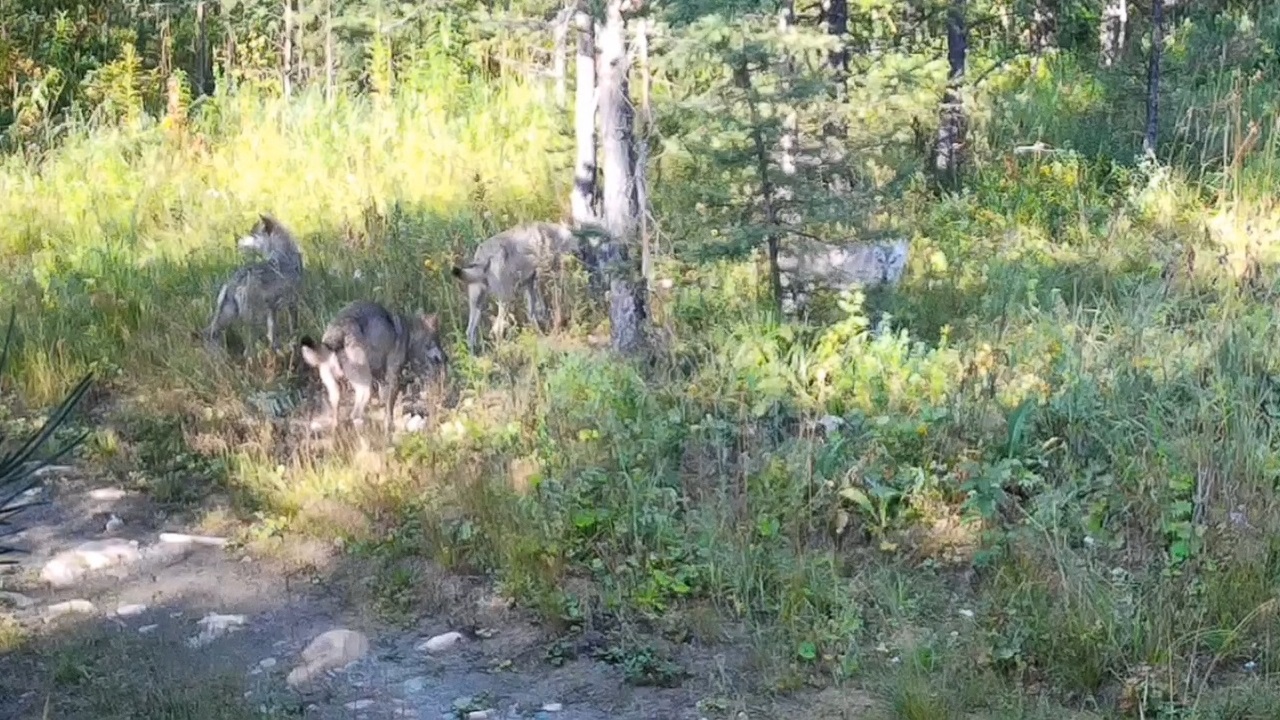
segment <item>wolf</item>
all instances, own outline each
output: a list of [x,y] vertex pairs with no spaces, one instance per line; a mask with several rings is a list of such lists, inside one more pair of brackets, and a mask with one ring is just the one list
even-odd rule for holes
[[328,324],[319,342],[306,335],[299,340],[303,361],[318,369],[321,380],[326,389],[334,427],[339,423],[340,380],[346,378],[354,390],[354,405],[351,415],[353,426],[363,426],[365,409],[371,397],[374,380],[379,383],[381,399],[385,407],[385,431],[391,434],[394,415],[394,407],[401,384],[400,372],[407,366],[426,362],[442,368],[447,365],[448,359],[439,341],[438,315],[421,312],[408,316],[392,312],[375,301],[354,301],[345,306]]
[[793,316],[804,309],[813,290],[819,287],[835,290],[844,290],[859,286],[896,285],[901,281],[909,256],[909,244],[903,239],[874,243],[851,243],[840,245],[824,243],[810,238],[794,238],[779,252],[778,263],[783,289],[782,308],[785,315]]
[[516,226],[485,239],[476,249],[469,264],[452,266],[452,275],[466,285],[469,309],[467,332],[468,350],[473,356],[477,354],[479,324],[486,300],[491,294],[497,302],[499,315],[504,315],[506,305],[513,300],[518,291],[523,294],[528,310],[529,318],[537,330],[542,331],[546,321],[546,308],[537,286],[537,279],[549,270],[559,279],[562,257],[567,254],[577,257],[587,269],[593,291],[599,292],[603,285],[598,266],[600,242],[608,236],[602,227],[592,224],[584,224],[574,227],[565,224],[538,221]]
[[212,346],[235,320],[251,322],[265,314],[267,340],[273,351],[278,350],[277,313],[287,309],[292,331],[298,328],[298,300],[303,277],[303,257],[293,236],[279,221],[269,214],[261,214],[249,233],[238,240],[237,247],[243,253],[259,253],[265,259],[240,266],[220,288],[211,320],[204,333],[205,340]]

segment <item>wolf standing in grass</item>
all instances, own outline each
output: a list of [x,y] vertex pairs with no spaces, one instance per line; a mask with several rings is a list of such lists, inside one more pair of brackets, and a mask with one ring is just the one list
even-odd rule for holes
[[339,424],[340,379],[345,377],[352,385],[355,397],[351,418],[356,427],[363,425],[364,411],[371,397],[374,380],[379,381],[381,398],[385,411],[385,428],[388,435],[392,430],[395,404],[399,390],[401,370],[407,365],[425,361],[442,368],[448,362],[439,340],[437,315],[420,313],[411,318],[391,311],[372,301],[355,301],[343,308],[328,325],[320,341],[304,336],[300,341],[303,359],[307,364],[317,368],[327,392],[334,428]]
[[852,243],[837,245],[802,237],[792,239],[779,255],[778,264],[784,291],[782,306],[784,314],[791,316],[803,311],[813,290],[823,288],[839,291],[861,286],[896,285],[900,282],[907,265],[909,249],[908,241],[900,239],[875,243]]
[[533,222],[514,227],[490,237],[477,247],[470,264],[452,267],[452,274],[467,286],[469,313],[467,329],[468,348],[472,355],[477,355],[479,324],[486,300],[491,294],[497,302],[499,315],[505,315],[506,306],[513,300],[517,291],[524,295],[530,320],[540,332],[546,323],[546,308],[537,286],[538,277],[549,269],[558,281],[562,255],[572,254],[585,264],[595,289],[600,287],[595,258],[598,238],[604,237],[603,229],[592,226],[573,228],[561,223]]
[[211,321],[204,334],[207,342],[211,345],[223,336],[227,328],[236,320],[252,323],[265,314],[267,338],[272,350],[278,351],[277,312],[287,310],[290,318],[291,330],[296,331],[298,325],[297,306],[303,271],[302,255],[292,234],[272,216],[263,214],[248,234],[238,241],[238,248],[243,252],[253,251],[265,256],[264,260],[247,264],[237,269],[220,288]]

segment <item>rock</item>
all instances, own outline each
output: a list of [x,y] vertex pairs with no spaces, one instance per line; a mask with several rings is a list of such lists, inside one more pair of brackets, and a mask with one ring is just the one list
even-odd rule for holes
[[127,495],[126,491],[120,488],[98,488],[90,491],[88,494],[91,499],[98,501],[114,501],[122,499]]
[[563,709],[563,705],[560,703],[545,703],[541,709],[546,712],[559,712]]
[[123,526],[124,524],[123,520],[113,513],[112,513],[109,518],[104,527],[104,531],[107,533],[113,533]]
[[144,635],[149,634],[155,631],[159,627],[158,624],[150,624],[138,628],[138,633]]
[[286,681],[291,688],[310,683],[329,670],[344,667],[362,658],[368,653],[370,645],[366,636],[359,632],[347,629],[334,629],[317,636],[301,653],[302,664],[294,668],[289,674]]
[[415,677],[403,681],[403,692],[407,694],[418,694],[423,692],[426,688],[427,681],[425,677]]
[[157,543],[141,549],[141,555],[146,564],[153,569],[167,567],[181,560],[190,555],[193,549],[193,545],[184,543]]
[[272,657],[267,657],[258,662],[258,666],[264,669],[268,669],[272,668],[276,666],[278,662],[276,658]]
[[126,617],[138,615],[146,611],[147,606],[143,604],[123,604],[118,606],[115,612],[117,616]]
[[349,702],[344,705],[344,708],[351,711],[358,711],[367,709],[376,704],[374,700],[370,699],[363,699]]
[[217,638],[246,624],[247,618],[243,615],[226,615],[214,613],[210,613],[197,622],[202,628],[200,633],[187,640],[188,647],[198,648],[208,644]]
[[442,652],[449,649],[464,639],[461,633],[455,631],[434,636],[419,644],[416,649],[420,651],[425,651],[431,653],[435,653]]
[[466,716],[467,720],[489,720],[492,710],[484,709],[486,710],[478,710],[469,712]]
[[17,592],[5,591],[0,591],[0,605],[20,609],[24,609],[34,604],[35,600]]
[[225,547],[229,541],[225,538],[217,537],[164,532],[159,535],[160,542],[165,543],[180,543],[201,545],[217,547]]
[[46,610],[46,622],[63,615],[78,613],[90,614],[96,611],[94,604],[85,599],[74,599],[48,606]]
[[65,587],[73,584],[88,572],[113,566],[136,562],[141,557],[137,541],[128,541],[114,538],[112,539],[86,542],[69,551],[61,552],[45,564],[41,572],[41,578],[55,587]]

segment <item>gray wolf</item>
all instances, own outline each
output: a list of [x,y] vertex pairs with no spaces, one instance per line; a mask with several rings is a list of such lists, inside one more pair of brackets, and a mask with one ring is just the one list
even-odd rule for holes
[[806,306],[811,292],[818,287],[840,291],[862,286],[897,285],[905,272],[909,250],[908,242],[902,239],[876,243],[851,243],[840,245],[824,243],[810,238],[799,237],[790,239],[779,251],[778,263],[783,289],[782,307],[785,315],[794,315]]
[[297,308],[303,273],[303,257],[291,233],[271,215],[263,213],[248,234],[238,240],[237,247],[243,253],[259,253],[264,259],[246,264],[236,270],[219,290],[211,320],[203,336],[211,344],[222,336],[230,325],[237,320],[251,323],[265,316],[267,339],[273,351],[279,350],[277,331],[277,314],[284,309],[288,311],[292,331],[298,328]]
[[370,301],[354,301],[342,309],[327,326],[319,343],[309,336],[301,337],[300,344],[303,361],[318,369],[321,380],[326,389],[334,426],[337,427],[340,396],[339,380],[346,378],[354,390],[354,405],[351,415],[353,426],[363,426],[365,409],[371,397],[374,381],[379,382],[381,399],[385,407],[385,430],[390,435],[394,416],[394,407],[401,384],[400,372],[408,366],[425,362],[441,367],[447,364],[447,358],[439,341],[438,315],[419,312],[412,317],[392,312],[380,304]]
[[518,292],[524,295],[530,320],[540,332],[546,323],[546,308],[537,286],[538,279],[549,271],[559,279],[562,257],[567,254],[577,257],[588,270],[593,290],[599,290],[602,284],[598,269],[597,253],[601,238],[605,237],[604,229],[593,224],[574,227],[561,223],[533,222],[513,227],[488,238],[477,247],[469,264],[452,267],[452,275],[466,285],[469,309],[467,332],[468,349],[473,356],[477,354],[479,324],[486,300],[491,294],[497,302],[499,316],[505,315],[506,305],[512,302]]

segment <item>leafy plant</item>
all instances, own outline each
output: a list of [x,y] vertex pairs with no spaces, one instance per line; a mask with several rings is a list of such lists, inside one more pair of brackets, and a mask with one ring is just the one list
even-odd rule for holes
[[[85,440],[89,433],[85,431],[79,434],[44,459],[36,460],[31,459],[47,444],[54,434],[65,422],[92,384],[92,371],[83,377],[39,429],[22,440],[16,449],[6,450],[0,460],[0,539],[18,532],[11,522],[21,511],[41,503],[24,501],[24,495],[39,483],[39,471],[65,455]],[[11,312],[0,357],[0,374],[7,367],[16,313],[15,307]],[[19,551],[15,548],[0,545],[0,564],[11,564],[16,561],[3,557]],[[0,430],[0,449],[13,446],[4,430]]]

